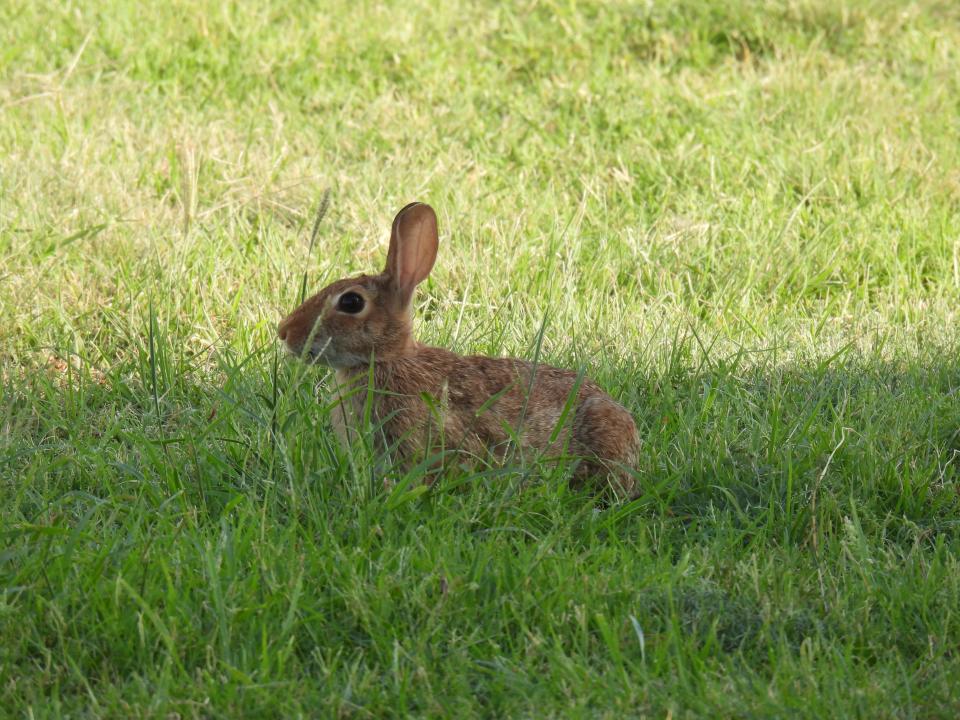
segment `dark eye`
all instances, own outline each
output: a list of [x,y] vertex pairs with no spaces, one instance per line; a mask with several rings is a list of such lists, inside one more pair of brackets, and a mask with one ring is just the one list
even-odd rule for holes
[[348,292],[340,296],[337,305],[339,311],[351,314],[356,314],[363,310],[365,302],[363,297],[357,293],[353,292]]

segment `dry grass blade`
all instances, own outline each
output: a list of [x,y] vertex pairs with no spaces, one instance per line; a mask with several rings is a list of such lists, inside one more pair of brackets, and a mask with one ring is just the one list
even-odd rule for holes
[[[327,188],[323,193],[317,210],[312,229],[307,254],[307,261],[304,266],[309,267],[309,261],[313,255],[313,250],[318,236],[320,225],[329,208],[331,193],[331,189]],[[302,303],[305,298],[306,294],[308,272],[305,268],[302,280],[298,303]]]

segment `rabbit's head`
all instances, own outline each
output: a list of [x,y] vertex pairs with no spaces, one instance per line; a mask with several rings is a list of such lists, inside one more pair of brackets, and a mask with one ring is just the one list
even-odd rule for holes
[[391,359],[411,352],[417,347],[412,335],[412,299],[416,286],[428,276],[434,264],[438,248],[437,217],[430,206],[422,203],[410,203],[399,212],[393,222],[386,266],[380,275],[365,275],[336,281],[305,301],[279,324],[278,334],[288,350],[310,362],[319,362],[335,368],[357,367],[375,359]]

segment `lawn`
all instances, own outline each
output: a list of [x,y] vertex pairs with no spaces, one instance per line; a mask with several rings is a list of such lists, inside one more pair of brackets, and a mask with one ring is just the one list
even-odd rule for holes
[[[956,717],[960,710],[960,6],[950,0],[695,0],[635,2],[253,3],[8,0],[0,5],[0,717]],[[638,500],[608,507],[566,485],[570,468],[523,458],[505,466],[452,469],[427,490],[414,473],[386,478],[362,444],[343,451],[331,434],[326,372],[285,358],[275,342],[276,322],[308,293],[345,274],[382,268],[392,215],[413,199],[436,207],[442,240],[436,270],[418,292],[418,336],[461,352],[519,356],[584,370],[634,413],[642,438]],[[326,188],[331,204],[311,250],[310,228]]]

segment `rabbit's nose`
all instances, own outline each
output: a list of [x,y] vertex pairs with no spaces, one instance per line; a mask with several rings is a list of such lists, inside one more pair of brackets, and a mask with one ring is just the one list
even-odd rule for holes
[[288,333],[289,324],[285,321],[281,321],[278,325],[278,330],[277,330],[280,341],[286,341]]

